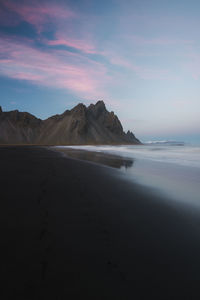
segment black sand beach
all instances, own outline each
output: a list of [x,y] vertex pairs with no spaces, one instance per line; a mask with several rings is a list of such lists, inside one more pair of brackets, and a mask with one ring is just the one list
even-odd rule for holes
[[200,220],[198,212],[187,211],[182,208],[168,205],[166,201],[146,188],[126,181],[119,178],[115,169],[65,157],[59,153],[44,147],[13,147],[0,147],[1,193],[0,209],[1,231],[1,299],[56,299],[151,299],[200,299]]

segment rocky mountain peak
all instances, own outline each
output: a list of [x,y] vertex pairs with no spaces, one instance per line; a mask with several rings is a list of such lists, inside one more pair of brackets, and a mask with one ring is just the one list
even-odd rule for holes
[[142,144],[141,143],[135,136],[132,132],[128,130],[126,134],[127,138],[130,140],[134,141],[138,144]]
[[71,111],[73,114],[81,114],[79,115],[85,114],[86,108],[86,107],[83,103],[79,103],[78,105],[74,107]]
[[96,106],[103,108],[105,108],[106,110],[105,104],[103,100],[98,100],[95,105]]
[[105,104],[101,99],[95,104],[91,104],[88,108],[82,103],[80,103],[72,109],[66,111],[62,114],[53,116],[43,121],[26,112],[12,111],[3,113],[1,107],[0,110],[1,115],[0,122],[0,143],[7,144],[13,143],[20,144],[62,145],[98,144],[140,144],[140,143],[131,132],[125,133],[121,124],[118,118],[114,113],[107,110]]
[[98,100],[96,104],[92,104],[88,107],[88,111],[92,113],[92,114],[95,118],[99,118],[99,116],[103,113],[107,112],[105,104],[102,100]]
[[130,131],[128,129],[127,134],[127,136],[131,138],[135,138],[134,134]]

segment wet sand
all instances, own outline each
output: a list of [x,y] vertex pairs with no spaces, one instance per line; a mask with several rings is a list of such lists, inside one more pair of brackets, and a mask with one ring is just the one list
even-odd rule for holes
[[200,267],[200,220],[198,212],[187,211],[180,207],[173,207],[160,197],[147,188],[126,181],[119,177],[115,169],[87,162],[65,157],[59,153],[44,147],[0,147],[1,185],[0,217],[1,223],[1,274],[3,278],[0,293],[1,299],[114,299],[191,299],[199,299]]
[[62,153],[69,158],[73,158],[76,159],[95,163],[111,167],[118,169],[120,169],[124,167],[126,169],[132,167],[134,163],[134,160],[130,158],[125,158],[119,155],[107,154],[101,152],[97,152],[85,150],[76,149],[68,147],[60,147],[62,146],[56,147],[57,146],[53,147],[50,147],[51,150],[56,151]]

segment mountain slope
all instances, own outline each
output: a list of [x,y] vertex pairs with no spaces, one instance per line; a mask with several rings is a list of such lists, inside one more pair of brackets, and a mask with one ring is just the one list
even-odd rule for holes
[[29,144],[34,143],[39,133],[40,127],[42,122],[43,121],[26,112],[20,112],[17,110],[12,111],[8,112],[3,112],[0,106],[0,144]]
[[67,110],[62,114],[53,116],[43,121],[28,113],[21,112],[17,111],[5,112],[4,113],[0,107],[0,144],[29,144],[52,145],[67,145],[74,144],[72,145],[85,144],[140,144],[140,142],[131,132],[125,133],[119,120],[113,112],[108,112],[103,101],[98,101],[95,105],[91,104],[88,108],[84,104],[79,104],[71,110]]

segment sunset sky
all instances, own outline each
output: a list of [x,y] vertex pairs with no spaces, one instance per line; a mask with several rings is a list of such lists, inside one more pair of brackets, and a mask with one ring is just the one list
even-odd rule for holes
[[124,129],[130,129],[143,141],[161,139],[165,139],[194,142],[200,142],[200,1],[172,0],[167,1],[157,0],[110,0],[76,0],[72,1],[0,0],[0,89],[1,93],[0,104],[5,111],[17,109],[21,111],[27,111],[41,118],[46,118],[53,114],[61,113],[81,102],[87,105],[100,99],[104,100],[108,109],[114,111],[122,122]]

